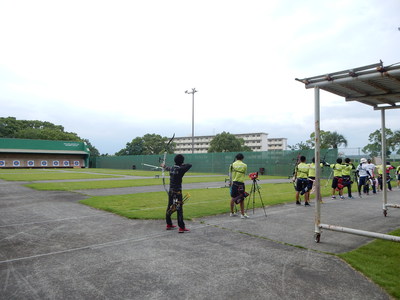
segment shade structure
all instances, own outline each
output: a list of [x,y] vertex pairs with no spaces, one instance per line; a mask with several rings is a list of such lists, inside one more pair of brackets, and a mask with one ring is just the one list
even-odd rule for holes
[[301,79],[295,78],[300,82],[304,83],[306,88],[313,88],[317,87],[321,89],[345,98],[346,101],[356,101],[371,106],[375,109],[391,109],[400,107],[400,64],[396,64],[384,67],[382,62],[379,63],[337,72]]
[[[296,80],[303,83],[307,89],[314,88],[315,110],[315,160],[320,161],[320,89],[339,96],[344,97],[346,101],[356,101],[381,111],[381,154],[382,164],[386,163],[385,110],[400,108],[400,63],[384,66],[381,60],[379,63],[317,76],[300,79],[296,78]],[[320,242],[321,228],[383,239],[400,242],[400,237],[396,237],[357,229],[334,226],[326,224],[322,224],[321,219],[320,168],[317,163],[316,168],[315,190],[316,194],[315,219],[315,241]],[[386,179],[386,171],[382,173],[383,190],[383,213],[386,218],[388,207],[400,208],[398,205],[387,203]]]

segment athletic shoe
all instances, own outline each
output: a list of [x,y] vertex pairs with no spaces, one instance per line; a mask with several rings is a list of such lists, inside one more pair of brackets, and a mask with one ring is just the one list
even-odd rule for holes
[[190,230],[186,228],[179,228],[178,234],[179,233],[189,232]]
[[354,199],[354,197],[352,196],[347,197],[350,199]]
[[242,214],[241,217],[241,219],[245,219],[250,217],[246,214]]
[[343,200],[345,199],[344,196],[340,196],[340,199]]
[[310,202],[305,202],[305,206],[312,206],[308,203]]
[[166,230],[172,230],[176,228],[178,226],[174,225],[168,225],[167,223],[166,228]]
[[332,196],[332,199],[336,199],[336,196]]
[[296,205],[301,205],[301,202],[300,201],[296,201]]
[[230,217],[235,217],[239,215],[236,213],[230,213]]

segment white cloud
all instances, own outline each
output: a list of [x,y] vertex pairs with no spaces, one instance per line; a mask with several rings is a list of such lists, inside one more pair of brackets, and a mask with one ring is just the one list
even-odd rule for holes
[[[162,1],[158,0],[142,1],[0,1],[0,85],[3,116],[14,116],[20,119],[40,119],[63,125],[66,129],[90,140],[102,152],[114,153],[135,137],[154,132],[169,137],[173,132],[180,135],[191,135],[191,96],[183,92],[194,87],[199,91],[195,95],[195,134],[206,135],[227,131],[234,132],[266,131],[272,137],[288,137],[290,145],[305,140],[313,129],[313,94],[293,78],[307,77],[374,63],[382,59],[386,65],[400,61],[395,50],[400,44],[398,16],[400,4],[397,0],[377,1],[325,1],[309,0],[298,2],[286,0],[264,1]],[[336,130],[363,146],[367,143],[365,136],[376,129],[374,115],[369,107],[356,107],[335,96],[322,94],[322,110],[335,110],[335,120],[328,115],[322,121],[323,130]],[[393,129],[398,129],[398,123],[392,122]],[[368,117],[359,119],[360,114]]]

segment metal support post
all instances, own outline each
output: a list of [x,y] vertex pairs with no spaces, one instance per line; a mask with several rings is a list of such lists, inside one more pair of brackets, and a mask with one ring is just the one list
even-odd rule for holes
[[387,180],[386,169],[386,144],[385,115],[385,109],[381,109],[381,149],[382,169],[382,190],[383,188],[382,194],[383,200],[382,198],[383,204],[383,213],[385,217],[387,214],[387,206],[386,208],[387,200],[387,185],[386,178]]
[[315,197],[316,201],[315,210],[315,233],[314,237],[316,242],[320,242],[321,229],[320,231],[321,202],[320,179],[321,175],[320,160],[320,92],[318,87],[314,87],[314,96],[315,126],[315,180],[314,182],[315,186]]

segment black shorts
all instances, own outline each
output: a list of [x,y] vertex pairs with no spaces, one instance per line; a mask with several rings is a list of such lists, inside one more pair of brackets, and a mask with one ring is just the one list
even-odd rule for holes
[[332,181],[332,186],[330,186],[334,189],[338,188],[338,182],[340,178],[341,180],[341,177],[339,177],[335,176]]
[[314,184],[315,178],[316,177],[309,177],[308,179],[308,183],[307,187],[308,185],[308,190],[311,190]]
[[240,195],[243,195],[245,191],[245,184],[241,182],[237,182],[235,180],[232,184],[230,191],[231,197],[234,198]]
[[301,191],[307,187],[308,183],[308,179],[306,178],[297,178],[296,187],[296,191],[300,192]]

